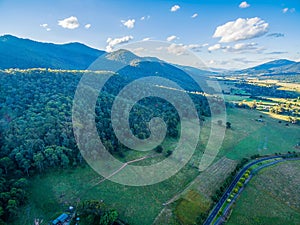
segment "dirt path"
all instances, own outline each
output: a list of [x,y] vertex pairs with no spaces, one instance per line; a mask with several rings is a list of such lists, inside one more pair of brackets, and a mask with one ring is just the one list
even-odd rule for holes
[[133,163],[145,160],[145,159],[154,158],[160,156],[159,154],[155,154],[151,155],[145,156],[144,157],[132,160],[127,162],[122,165],[122,167],[121,167],[108,176],[103,178],[103,179],[98,182],[90,187],[92,188],[102,183],[107,180],[121,171],[127,166]]

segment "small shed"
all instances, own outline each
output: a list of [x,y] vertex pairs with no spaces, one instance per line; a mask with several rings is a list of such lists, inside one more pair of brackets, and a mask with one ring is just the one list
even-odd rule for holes
[[60,225],[65,223],[63,222],[65,222],[69,219],[69,215],[65,213],[62,214],[53,221],[52,220],[52,225]]

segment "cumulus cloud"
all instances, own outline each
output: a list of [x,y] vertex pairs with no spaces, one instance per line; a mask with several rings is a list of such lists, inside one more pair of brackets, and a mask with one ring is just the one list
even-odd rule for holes
[[291,12],[289,13],[294,13],[296,11],[295,8],[283,8],[282,11],[284,13]]
[[58,21],[58,25],[64,28],[69,29],[74,29],[78,28],[80,24],[79,23],[77,17],[73,16],[69,17],[65,19],[61,20]]
[[179,55],[183,55],[187,48],[187,46],[182,44],[176,44],[172,43],[171,45],[167,47],[168,52],[172,54]]
[[173,41],[174,40],[178,38],[174,35],[172,35],[166,38],[168,39],[165,39],[169,42]]
[[91,26],[91,24],[86,24],[84,27],[87,29],[89,29]]
[[156,48],[156,50],[160,51],[165,50],[167,50],[169,53],[177,55],[184,55],[186,51],[190,50],[196,52],[200,52],[204,45],[196,44],[188,44],[190,45],[178,44],[173,43],[166,47],[161,46]]
[[143,21],[144,20],[149,20],[150,19],[150,15],[146,16],[143,16],[139,19]]
[[128,19],[127,21],[123,20],[121,20],[122,24],[128,28],[130,29],[134,28],[135,23],[135,19]]
[[191,16],[191,18],[195,18],[199,15],[196,13],[195,13]]
[[288,12],[289,8],[285,8],[281,11],[284,13]]
[[114,47],[117,45],[121,44],[126,43],[133,39],[133,37],[131,36],[123,36],[125,37],[117,38],[108,38],[106,42],[107,42],[106,51],[109,52],[113,51]]
[[50,31],[52,29],[47,26],[49,25],[45,23],[43,24],[39,25],[47,30],[45,31]]
[[232,42],[242,40],[250,39],[254,38],[259,37],[267,33],[268,31],[269,24],[260,18],[256,17],[252,18],[246,18],[248,19],[238,18],[237,20],[228,22],[216,28],[215,32],[213,36],[215,38],[221,38],[219,42],[221,43]]
[[262,47],[258,47],[258,44],[253,42],[251,43],[238,43],[232,46],[228,45],[227,46],[223,46],[220,44],[216,44],[212,46],[209,47],[208,50],[210,52],[218,50],[222,50],[224,52],[243,53],[241,52],[251,52],[260,53],[264,51],[266,49]]
[[238,43],[231,47],[232,46],[228,46],[224,47],[224,50],[228,52],[242,52],[251,50],[255,50],[259,49],[257,47],[257,43]]
[[179,5],[176,5],[172,6],[170,10],[171,12],[175,12],[180,9],[180,6]]
[[239,8],[246,8],[250,7],[250,3],[249,5],[246,1],[244,1],[240,3]]
[[215,44],[215,45],[208,47],[208,51],[214,51],[222,48],[221,44]]
[[195,52],[200,52],[201,51],[203,47],[205,47],[203,43],[203,45],[195,44],[190,44],[186,46],[188,47],[187,48]]
[[277,38],[286,36],[282,33],[273,33],[266,35],[269,37],[274,37]]

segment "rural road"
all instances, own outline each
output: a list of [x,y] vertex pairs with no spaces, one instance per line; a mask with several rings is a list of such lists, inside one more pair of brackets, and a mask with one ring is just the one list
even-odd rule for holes
[[280,159],[283,157],[279,156],[271,156],[269,157],[265,157],[254,161],[248,164],[237,174],[232,182],[223,195],[219,201],[215,206],[204,223],[203,225],[210,225],[211,223],[214,219],[220,209],[226,200],[228,196],[234,188],[240,179],[246,171],[247,170],[252,166],[256,164],[270,159],[274,159],[276,158]]

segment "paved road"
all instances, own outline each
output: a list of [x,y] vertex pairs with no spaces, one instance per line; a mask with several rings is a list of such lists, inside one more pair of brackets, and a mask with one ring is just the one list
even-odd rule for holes
[[203,225],[207,225],[211,224],[211,223],[226,200],[228,196],[234,188],[235,187],[237,183],[243,175],[251,166],[266,160],[278,158],[278,159],[282,159],[282,157],[280,156],[269,156],[271,157],[267,157],[261,158],[252,162],[248,164],[237,174],[232,182],[217,204],[215,206],[204,223]]

